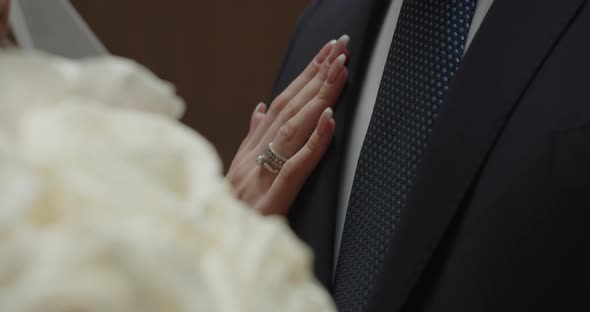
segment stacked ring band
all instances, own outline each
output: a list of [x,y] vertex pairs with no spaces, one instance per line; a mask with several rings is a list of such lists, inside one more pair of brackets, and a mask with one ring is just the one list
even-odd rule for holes
[[258,165],[263,167],[275,174],[279,172],[288,159],[277,152],[272,146],[272,142],[270,142],[264,153],[258,157],[257,162]]

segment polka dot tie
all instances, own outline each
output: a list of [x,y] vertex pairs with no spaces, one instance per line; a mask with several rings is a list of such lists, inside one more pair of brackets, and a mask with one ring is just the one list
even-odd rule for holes
[[413,185],[417,167],[421,160],[440,107],[448,90],[448,86],[459,65],[477,1],[473,0],[404,0],[394,37],[390,49],[373,113],[357,166],[347,213],[334,282],[334,294],[340,312],[362,312],[366,308],[400,218],[400,212],[405,208],[407,196]]

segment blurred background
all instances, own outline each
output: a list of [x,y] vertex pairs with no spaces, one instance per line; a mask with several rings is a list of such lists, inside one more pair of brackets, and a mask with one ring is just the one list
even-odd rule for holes
[[111,53],[134,59],[151,69],[160,77],[176,85],[178,93],[187,101],[187,112],[183,121],[201,133],[215,145],[224,162],[226,171],[241,141],[247,133],[250,115],[257,103],[261,101],[267,102],[282,58],[286,51],[290,35],[303,8],[308,4],[309,0],[257,0],[191,1],[169,0],[165,1],[147,0],[104,1],[72,0],[73,4]]

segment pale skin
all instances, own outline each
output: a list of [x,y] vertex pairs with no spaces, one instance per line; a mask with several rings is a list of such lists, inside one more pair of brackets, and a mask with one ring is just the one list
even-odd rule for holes
[[[240,147],[227,174],[227,179],[232,183],[238,197],[262,214],[267,215],[271,214],[286,215],[296,196],[311,173],[324,155],[333,137],[335,126],[333,115],[333,109],[348,78],[348,71],[345,65],[348,54],[347,46],[350,40],[348,36],[343,36],[338,40],[334,40],[324,46],[307,67],[271,104],[267,112],[265,104],[260,104],[253,113],[249,132]],[[256,164],[257,157],[262,154],[272,141],[275,151],[289,159],[277,174]]]

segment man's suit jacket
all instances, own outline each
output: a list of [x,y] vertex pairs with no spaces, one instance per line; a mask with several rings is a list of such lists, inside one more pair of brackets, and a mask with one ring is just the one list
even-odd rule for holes
[[[590,273],[590,125],[590,6],[587,0],[496,0],[462,62],[441,110],[394,240],[378,285],[371,300],[371,311],[590,311]],[[308,181],[291,210],[289,219],[293,230],[315,250],[317,276],[327,287],[331,287],[337,202],[344,156],[351,122],[369,58],[381,21],[389,3],[384,0],[323,0],[312,3],[302,16],[293,37],[275,87],[275,95],[292,81],[324,43],[345,33],[352,37],[349,85],[343,94],[335,113],[337,127],[335,139],[325,158]]]

